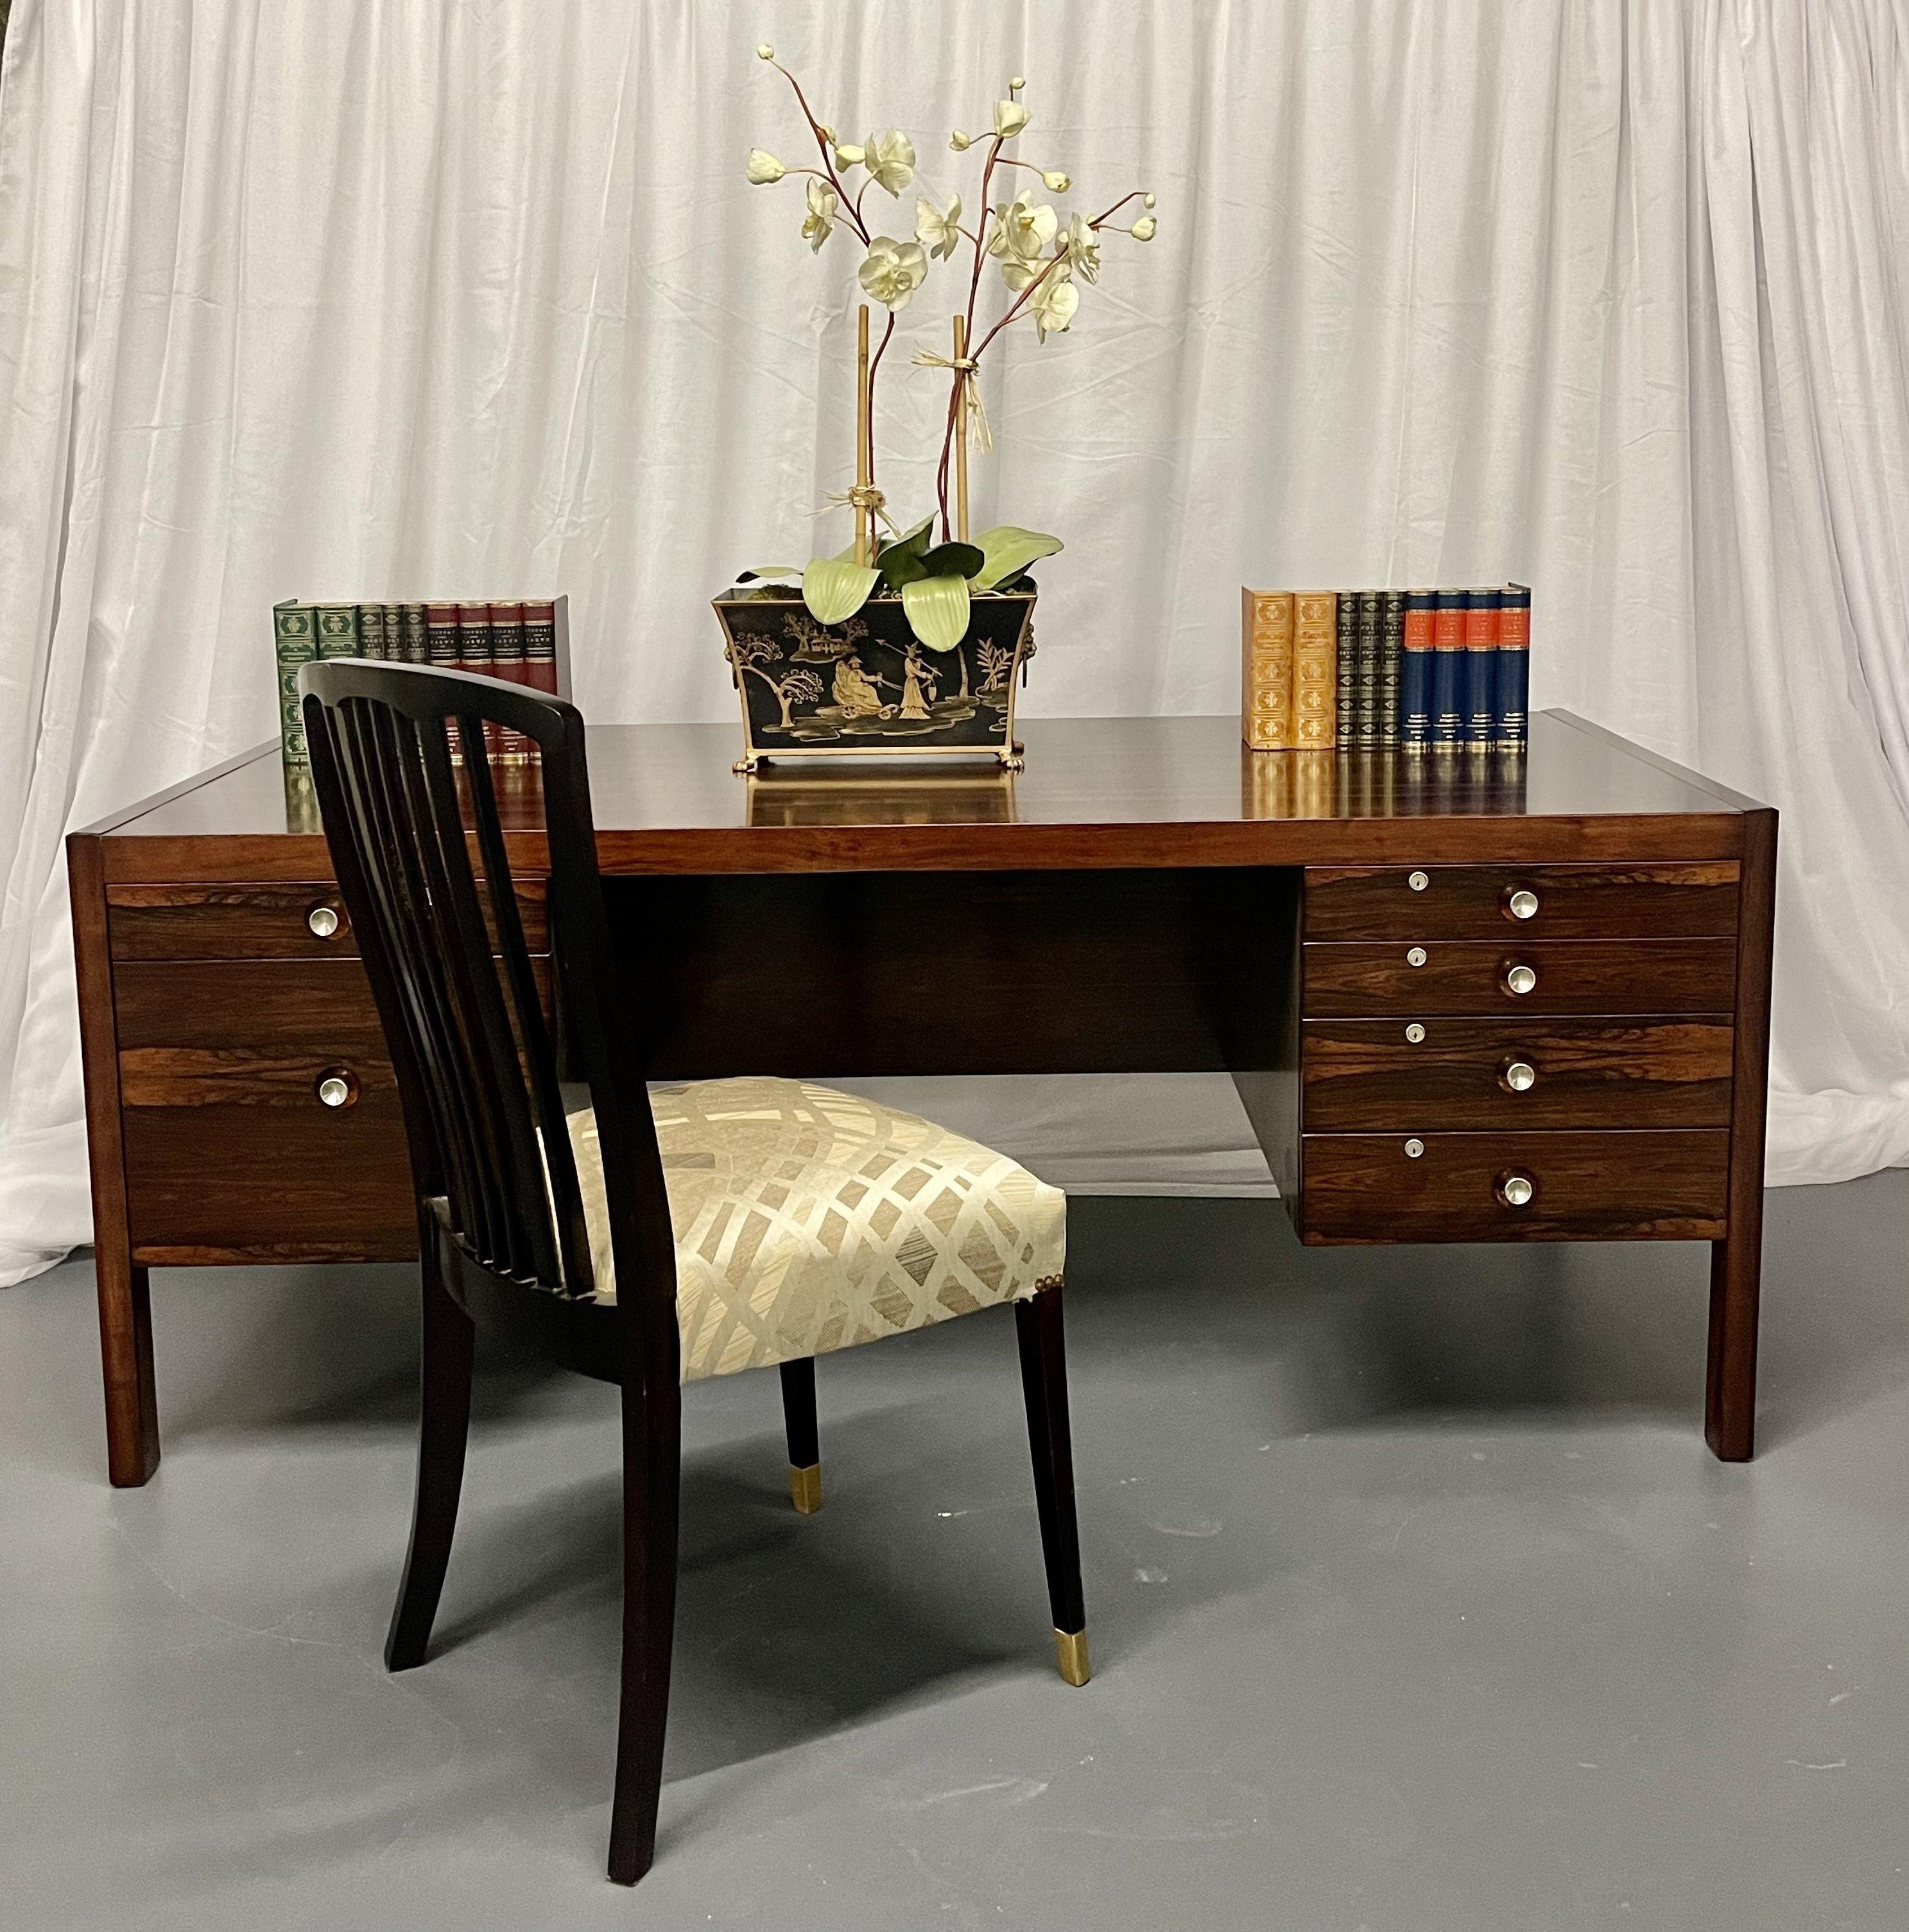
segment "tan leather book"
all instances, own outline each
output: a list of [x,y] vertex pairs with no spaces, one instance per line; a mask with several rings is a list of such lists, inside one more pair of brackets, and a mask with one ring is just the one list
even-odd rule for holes
[[1242,732],[1245,745],[1254,750],[1285,749],[1293,746],[1294,596],[1289,592],[1258,592],[1248,588],[1242,590]]
[[1337,664],[1337,596],[1328,592],[1298,593],[1294,599],[1292,742],[1301,749],[1331,748],[1335,743]]

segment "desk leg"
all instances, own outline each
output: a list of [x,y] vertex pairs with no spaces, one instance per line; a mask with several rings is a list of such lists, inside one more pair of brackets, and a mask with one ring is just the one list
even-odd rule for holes
[[94,1243],[107,1428],[110,1480],[116,1486],[137,1486],[150,1479],[160,1458],[147,1269],[133,1262],[124,1161],[115,1000],[101,839],[93,833],[74,833],[67,839],[67,853],[94,1216]]
[[1726,1238],[1712,1246],[1706,1406],[1706,1438],[1713,1452],[1724,1461],[1748,1461],[1754,1451],[1755,1387],[1762,1234],[1777,814],[1767,808],[1745,814],[1736,970],[1731,1142]]
[[115,1486],[136,1486],[145,1484],[156,1470],[161,1456],[147,1268],[125,1260],[122,1242],[111,1244],[120,1252],[110,1261],[107,1242],[101,1240],[95,1250],[110,1481]]

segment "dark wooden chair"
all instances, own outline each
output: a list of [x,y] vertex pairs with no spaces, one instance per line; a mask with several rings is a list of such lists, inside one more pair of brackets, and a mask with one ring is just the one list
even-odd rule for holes
[[[649,1094],[638,1029],[614,953],[597,866],[582,718],[569,704],[483,677],[346,659],[308,665],[300,676],[314,781],[339,883],[381,1016],[401,1095],[418,1199],[422,1300],[422,1417],[414,1524],[385,1655],[394,1671],[423,1662],[450,1552],[467,1437],[476,1322],[497,1327],[568,1367],[621,1385],[623,1460],[623,1657],[609,1875],[631,1884],[652,1864],[661,1781],[677,1582],[681,1382],[774,1361],[780,1370],[796,1507],[820,1505],[814,1354],[1012,1299],[1061,1674],[1077,1684],[1088,1677],[1061,1316],[1065,1200],[1001,1156],[905,1115],[794,1082],[712,1082]],[[527,946],[485,742],[487,720],[535,742],[542,772],[508,772],[542,807],[554,1028]]]

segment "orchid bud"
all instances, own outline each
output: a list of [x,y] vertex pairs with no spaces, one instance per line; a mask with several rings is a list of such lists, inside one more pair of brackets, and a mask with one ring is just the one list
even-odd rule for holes
[[1151,215],[1144,215],[1134,223],[1130,232],[1133,238],[1143,242],[1152,239],[1157,232],[1157,221]]
[[1150,191],[1144,194],[1142,196],[1143,206],[1149,210],[1155,206],[1156,199],[1154,194]]
[[1050,191],[1058,194],[1067,192],[1071,186],[1071,177],[1064,171],[1052,170],[1044,172],[1043,177],[1044,184]]
[[772,45],[766,43],[758,44],[755,50],[758,58],[765,62],[773,61],[774,58],[774,50]]
[[746,168],[747,178],[753,184],[768,184],[779,181],[786,172],[785,166],[776,158],[759,148],[749,150]]
[[965,152],[971,144],[971,137],[962,130],[957,130],[950,134],[950,148],[955,152]]

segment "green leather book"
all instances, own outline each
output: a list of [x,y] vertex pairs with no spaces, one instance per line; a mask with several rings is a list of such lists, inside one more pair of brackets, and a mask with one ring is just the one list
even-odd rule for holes
[[317,656],[321,659],[362,656],[359,608],[356,604],[320,604],[317,608]]
[[359,606],[361,656],[381,661],[395,656],[387,638],[387,607],[379,604],[362,604]]
[[428,665],[430,659],[425,606],[423,602],[407,602],[401,607],[401,633],[402,641],[401,662],[414,665]]
[[309,762],[298,686],[299,669],[317,656],[315,607],[288,599],[274,606],[276,672],[283,758],[288,766],[305,767]]

